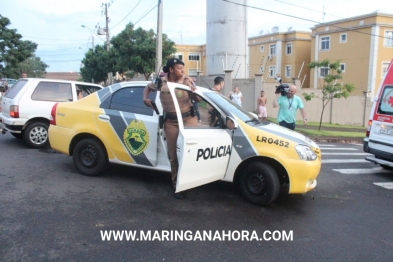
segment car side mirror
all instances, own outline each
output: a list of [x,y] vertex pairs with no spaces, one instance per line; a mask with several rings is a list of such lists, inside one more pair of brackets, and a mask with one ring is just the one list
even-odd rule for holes
[[238,124],[232,117],[228,116],[226,118],[226,125],[227,129],[232,130],[236,129],[238,128]]

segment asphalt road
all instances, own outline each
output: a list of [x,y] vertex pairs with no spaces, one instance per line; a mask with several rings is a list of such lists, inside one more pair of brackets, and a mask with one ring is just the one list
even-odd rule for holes
[[[114,165],[104,176],[93,178],[80,175],[75,171],[71,158],[49,150],[30,149],[20,140],[7,134],[0,137],[0,261],[7,261],[232,261],[392,261],[393,253],[393,215],[392,208],[393,192],[386,183],[393,183],[393,173],[382,170],[373,164],[362,160],[365,156],[360,145],[344,144],[320,144],[324,163],[316,189],[304,195],[282,196],[268,207],[260,207],[246,202],[237,189],[228,183],[217,182],[187,191],[185,200],[178,200],[172,197],[170,174]],[[275,240],[229,241],[185,241],[125,241],[101,241],[101,230],[139,230],[155,232],[178,232],[190,230],[195,235],[197,231],[228,232],[255,232],[260,238],[266,232],[292,232],[292,241]]]

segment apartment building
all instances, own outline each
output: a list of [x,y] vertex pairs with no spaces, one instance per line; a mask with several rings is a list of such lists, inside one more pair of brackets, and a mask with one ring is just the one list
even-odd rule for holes
[[181,45],[177,44],[176,47],[177,51],[174,55],[174,57],[176,57],[183,61],[185,63],[184,70],[187,75],[196,77],[198,72],[206,73],[206,45]]
[[[358,95],[367,92],[373,97],[381,82],[388,65],[393,58],[393,14],[388,14],[376,12],[360,16],[342,19],[326,23],[318,24],[311,28],[311,61],[322,61],[326,59],[332,62],[339,60],[343,78],[339,80],[346,84],[355,84],[355,89],[351,95]],[[328,72],[329,68],[321,68],[318,70],[311,70],[311,81],[310,86],[314,88],[320,88],[323,81],[323,76]]]
[[309,78],[310,80],[309,70],[307,65],[310,61],[310,55],[311,41],[310,32],[298,31],[290,31],[286,32],[275,32],[248,38],[249,46],[249,76],[253,77],[257,74],[263,74],[263,82],[276,82],[275,78],[277,75],[281,76],[283,82],[292,82],[292,78],[299,78],[303,88],[309,87]]

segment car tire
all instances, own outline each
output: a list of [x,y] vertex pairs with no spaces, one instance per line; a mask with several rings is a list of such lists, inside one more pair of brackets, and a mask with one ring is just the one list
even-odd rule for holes
[[23,133],[16,133],[10,132],[12,136],[13,135],[15,138],[19,139],[23,139]]
[[276,172],[269,164],[260,162],[254,162],[247,165],[241,173],[239,182],[240,190],[245,198],[250,202],[259,205],[267,205],[274,201],[277,197],[280,191],[280,182]]
[[34,122],[27,126],[27,127],[23,132],[23,138],[28,145],[33,148],[41,148],[45,147],[49,145],[48,134],[48,126],[46,123],[42,122]]
[[97,176],[103,172],[106,169],[108,162],[107,152],[101,142],[91,138],[87,138],[82,140],[78,142],[74,148],[73,153],[73,161],[75,166],[80,173],[86,176]]
[[393,171],[393,167],[386,165],[380,164],[381,167],[386,170]]

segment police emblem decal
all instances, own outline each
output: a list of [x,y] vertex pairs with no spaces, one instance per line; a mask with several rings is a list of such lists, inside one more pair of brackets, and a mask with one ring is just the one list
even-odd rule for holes
[[140,154],[145,150],[148,145],[149,141],[149,135],[143,122],[138,120],[133,120],[125,130],[123,136],[123,140],[127,148],[131,153],[131,154],[136,156]]

